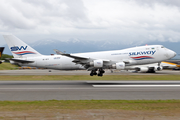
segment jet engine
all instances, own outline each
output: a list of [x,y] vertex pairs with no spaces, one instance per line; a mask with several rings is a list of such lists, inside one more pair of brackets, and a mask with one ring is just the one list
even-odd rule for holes
[[155,66],[154,69],[154,71],[161,71],[163,68],[160,66]]
[[159,66],[156,66],[152,68],[144,67],[139,68],[138,71],[143,72],[154,73],[155,71],[159,71],[163,69],[163,68]]
[[103,66],[103,60],[99,59],[97,60],[92,61],[94,62],[90,62],[90,65],[96,68],[102,68]]
[[149,69],[146,67],[142,67],[137,71],[143,72],[147,72]]
[[125,63],[123,62],[119,62],[117,63],[112,65],[113,70],[114,69],[117,69],[121,70],[125,68]]

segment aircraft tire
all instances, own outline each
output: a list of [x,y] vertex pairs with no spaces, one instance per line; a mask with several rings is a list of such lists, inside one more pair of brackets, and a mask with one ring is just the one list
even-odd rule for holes
[[145,73],[155,73],[155,71],[154,70],[150,70]]
[[104,75],[101,73],[99,73],[98,76],[102,77]]
[[96,71],[95,73],[94,71],[93,75],[97,75]]
[[93,76],[95,74],[90,73],[90,76]]

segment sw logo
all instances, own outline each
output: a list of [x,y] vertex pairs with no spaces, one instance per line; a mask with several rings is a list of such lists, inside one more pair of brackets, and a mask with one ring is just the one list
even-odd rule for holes
[[[13,51],[20,51],[22,52],[13,52],[14,54],[19,55],[23,55],[32,54],[36,54],[36,53],[29,51],[25,51],[27,48],[27,46],[23,47],[25,46],[17,47],[19,46],[15,46],[10,48],[12,52]],[[22,50],[23,51],[21,51],[21,50]]]
[[25,50],[27,49],[27,46],[24,47],[24,46],[19,47],[17,46],[9,48],[12,50],[10,51],[17,51],[22,49]]

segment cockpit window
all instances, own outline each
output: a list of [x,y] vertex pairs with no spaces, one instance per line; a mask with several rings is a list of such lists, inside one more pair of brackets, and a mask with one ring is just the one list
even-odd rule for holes
[[164,46],[161,46],[161,48],[164,48]]

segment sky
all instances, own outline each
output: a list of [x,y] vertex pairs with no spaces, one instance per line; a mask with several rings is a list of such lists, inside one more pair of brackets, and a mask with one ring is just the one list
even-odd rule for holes
[[[64,41],[71,40],[72,38],[86,41],[101,40],[115,41],[119,41],[123,43],[130,43],[154,41],[167,42],[180,42],[180,0],[0,0],[0,34],[12,34],[16,36],[24,41],[29,43],[44,39],[54,39]],[[0,36],[0,45],[6,44],[2,36]]]

